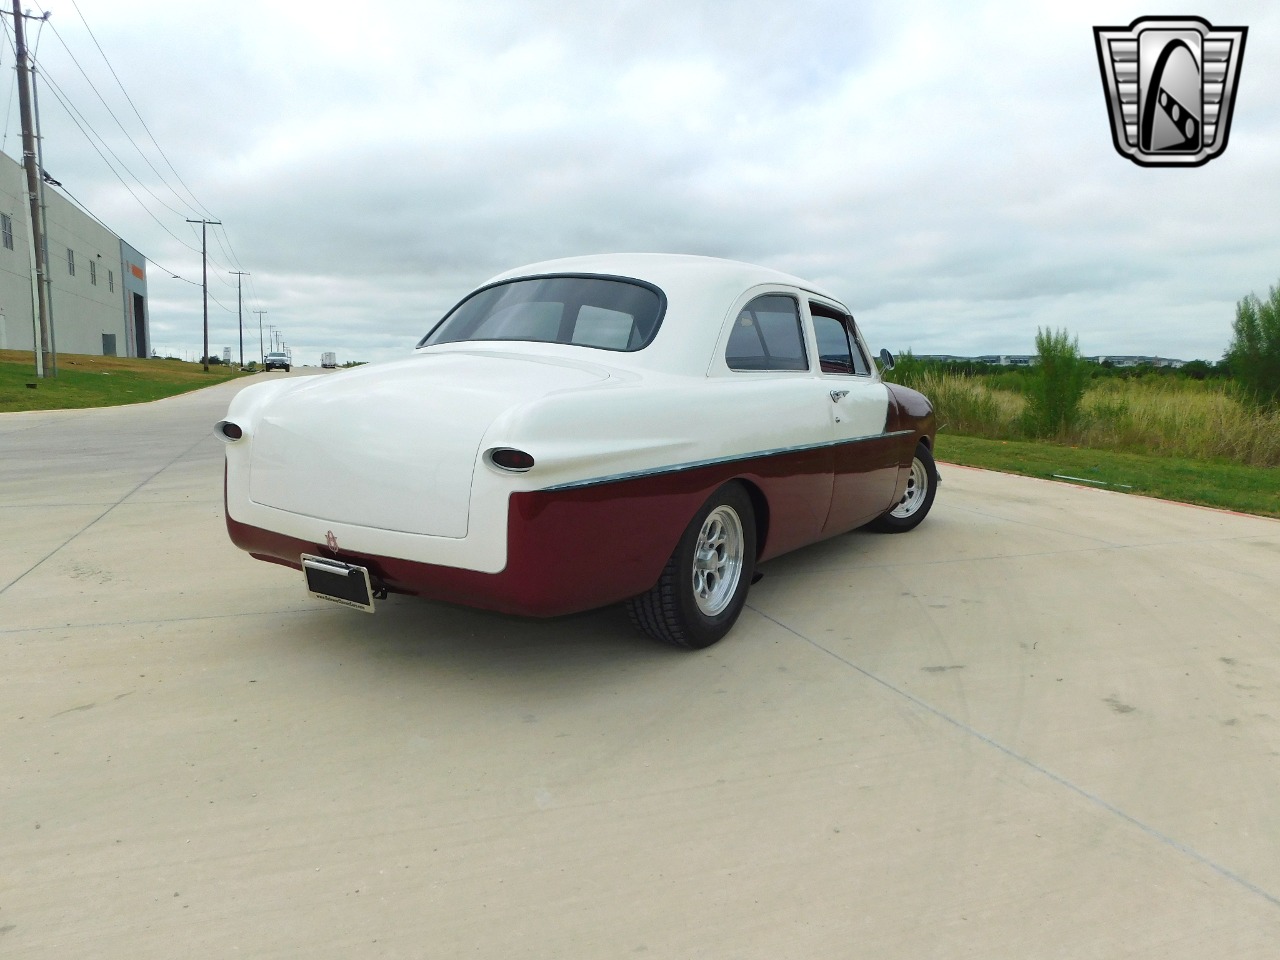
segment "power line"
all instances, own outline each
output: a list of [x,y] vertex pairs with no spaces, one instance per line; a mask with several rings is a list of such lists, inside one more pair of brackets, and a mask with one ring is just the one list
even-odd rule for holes
[[[210,225],[219,226],[214,236],[223,255],[237,267],[241,265],[225,226],[211,215],[197,219],[184,217],[184,211],[175,209],[145,183],[100,134],[63,88],[41,64],[41,70],[51,91],[74,124],[107,167],[136,202],[161,229],[182,246],[223,269],[216,259],[208,256],[207,241],[203,239],[199,248],[186,241],[163,222],[125,178],[125,173],[143,191],[166,210],[191,222],[202,222],[202,232]],[[169,182],[130,134],[55,26],[53,33],[88,85],[122,133],[166,190],[185,208],[189,203]],[[77,13],[109,71],[143,129],[165,164],[184,189],[195,207],[209,213],[179,173],[150,130],[78,6],[72,1]],[[149,257],[148,261],[177,280],[204,287],[206,297],[227,313],[236,313],[215,296],[209,295],[207,280],[202,284],[182,276]],[[63,185],[59,184],[63,193],[91,218],[113,233],[109,227]],[[5,38],[12,51],[15,44],[5,21]],[[261,303],[251,278],[250,285],[253,303]],[[235,286],[219,271],[218,280],[230,287]],[[7,142],[9,118],[7,114],[4,137]],[[12,88],[7,109],[12,110]],[[41,20],[41,31],[48,16],[45,12],[45,19]]]
[[[115,232],[64,185],[58,189],[88,216],[110,233]],[[147,263],[156,267],[163,273],[169,274],[171,279],[176,279],[194,286],[201,286],[201,282],[182,276],[170,268],[151,257],[145,256]],[[233,313],[230,307],[224,304],[211,294],[209,299],[228,314]]]
[[130,194],[157,224],[175,240],[193,252],[199,252],[197,248],[189,244],[168,228],[142,200],[111,163],[77,118],[78,111],[68,103],[59,86],[45,73],[45,78],[52,92],[74,123],[103,161]]
[[[119,165],[144,190],[158,203],[176,215],[181,217],[185,217],[186,211],[176,209],[160,197],[153,191],[146,184],[125,162],[114,150],[103,136],[90,124],[88,120],[80,110],[72,104],[68,107],[67,105],[70,101],[68,96],[67,102],[63,104],[65,109],[69,111],[74,110],[75,113],[89,130],[107,150]],[[61,91],[61,87],[56,82],[44,67],[42,61],[35,61],[41,73],[49,84],[56,87]],[[121,125],[121,131],[136,150],[137,146],[127,132]],[[119,126],[119,121],[109,107],[102,101],[108,112]],[[150,166],[150,163],[144,155],[143,160]],[[97,92],[90,81],[90,86],[96,94]],[[173,192],[171,187],[169,192]],[[99,94],[99,99],[102,99]],[[161,177],[161,182],[164,182]]]
[[[167,166],[184,189],[195,207],[203,211],[204,218],[215,219],[213,214],[197,197],[178,172],[154,136],[115,70],[112,64],[78,5],[72,0],[72,4],[107,68],[146,134]],[[138,144],[129,134],[77,59],[56,27],[51,24],[55,35],[120,129],[160,181],[179,202],[185,205],[185,201],[146,156]],[[242,266],[224,226],[221,231],[215,231],[215,237],[224,256],[238,268]],[[163,203],[154,193],[148,190],[157,201]],[[170,207],[171,212],[186,216]],[[220,281],[231,285],[220,276]]]
[[[168,168],[185,190],[192,204],[207,214],[206,220],[215,218],[184,181],[150,130],[84,15],[73,0],[73,4],[80,19],[117,86],[143,129]],[[184,207],[190,206],[145,153],[137,141],[126,128],[56,26],[49,22],[62,47],[88,85],[129,143],[176,201]],[[152,190],[146,184],[110,146],[75,105],[66,91],[61,90],[64,109],[70,105],[69,113],[74,110],[82,124],[94,134],[125,172],[158,203],[177,216],[186,217],[186,210],[177,210]],[[239,267],[239,260],[224,229],[223,234],[226,239],[226,246],[218,240],[225,256]]]
[[[3,136],[0,140],[0,150],[7,146],[7,138],[9,134],[9,126],[11,118],[13,102],[15,98],[17,79],[17,72],[15,68],[7,100],[6,116]],[[5,38],[11,51],[14,47],[13,40],[10,35],[7,20],[3,20]]]
[[[151,132],[118,76],[75,0],[72,0],[72,4],[99,52],[108,69],[148,137],[178,181],[184,188],[197,208],[210,217],[212,213],[202,204],[182,178]],[[54,26],[55,35],[62,41],[61,37]],[[176,197],[178,192],[169,187]]]

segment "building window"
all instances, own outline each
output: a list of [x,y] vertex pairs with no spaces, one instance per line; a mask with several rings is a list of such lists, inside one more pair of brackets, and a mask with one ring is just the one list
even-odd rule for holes
[[114,275],[112,270],[108,269],[108,288],[110,292],[114,292]]
[[91,285],[97,285],[97,279],[96,260],[89,260],[90,274],[90,279]]
[[74,250],[68,247],[67,252],[67,262],[69,274],[71,276],[75,276],[75,259]]
[[12,217],[7,214],[0,214],[0,236],[2,236],[4,248],[14,250],[13,227]]

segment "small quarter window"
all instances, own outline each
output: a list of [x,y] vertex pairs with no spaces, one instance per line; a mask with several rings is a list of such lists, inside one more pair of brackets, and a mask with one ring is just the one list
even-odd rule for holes
[[809,369],[803,340],[797,302],[790,297],[779,295],[766,295],[753,300],[742,309],[734,320],[726,350],[726,363],[731,370],[744,371],[778,370],[801,371]]

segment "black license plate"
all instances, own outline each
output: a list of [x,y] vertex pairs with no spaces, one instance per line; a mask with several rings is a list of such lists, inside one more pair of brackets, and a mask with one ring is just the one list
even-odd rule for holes
[[301,561],[309,593],[313,596],[372,613],[374,609],[370,578],[367,568],[318,556],[302,555]]

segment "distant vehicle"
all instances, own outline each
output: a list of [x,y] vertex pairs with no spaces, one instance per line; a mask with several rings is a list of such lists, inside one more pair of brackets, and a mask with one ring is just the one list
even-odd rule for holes
[[287,353],[280,352],[272,352],[265,355],[264,368],[268,372],[277,368],[285,370],[287,373],[291,368],[291,360]]
[[[387,593],[412,594],[515,614],[554,617],[628,600],[632,621],[654,638],[693,649],[724,636],[742,611],[757,563],[866,524],[890,532],[910,531],[931,511],[938,480],[932,454],[937,422],[930,401],[913,390],[883,381],[847,307],[809,282],[760,267],[701,257],[631,254],[576,258],[524,267],[499,276],[462,301],[421,340],[413,356],[324,376],[260,383],[239,391],[215,431],[226,444],[226,524],[233,543],[257,558],[303,570],[310,594],[370,612]],[[843,591],[851,570],[830,575]]]
[[336,356],[336,352],[323,352],[321,359],[321,368],[337,368]]

